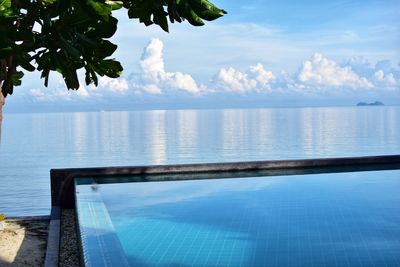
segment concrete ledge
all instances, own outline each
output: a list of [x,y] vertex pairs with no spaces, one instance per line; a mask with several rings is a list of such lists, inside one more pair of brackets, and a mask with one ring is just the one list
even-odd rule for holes
[[222,163],[198,164],[165,165],[145,166],[132,166],[110,167],[85,168],[53,169],[50,171],[51,177],[51,188],[52,206],[64,208],[74,208],[75,204],[74,193],[74,178],[79,177],[98,177],[111,176],[115,177],[132,176],[136,176],[138,181],[159,180],[192,179],[203,179],[207,178],[248,176],[275,175],[289,175],[313,173],[335,172],[348,171],[362,171],[384,169],[397,169],[400,164],[400,155],[389,155],[385,156],[377,156],[315,159],[295,160],[258,161]]
[[47,247],[46,250],[45,261],[44,266],[47,267],[57,267],[59,262],[59,256],[60,234],[60,220],[61,218],[60,213],[60,209],[57,207],[52,207],[51,212],[48,233]]

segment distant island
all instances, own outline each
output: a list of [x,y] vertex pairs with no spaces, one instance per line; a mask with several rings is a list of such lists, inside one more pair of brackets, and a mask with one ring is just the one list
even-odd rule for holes
[[357,103],[357,106],[384,106],[384,103],[383,103],[379,101],[376,101],[372,103],[361,102]]

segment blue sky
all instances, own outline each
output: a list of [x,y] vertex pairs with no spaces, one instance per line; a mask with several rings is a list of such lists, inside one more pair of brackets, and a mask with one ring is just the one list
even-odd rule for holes
[[11,112],[154,109],[175,108],[197,108],[242,107],[353,105],[359,101],[382,101],[390,105],[400,105],[400,2],[388,0],[344,1],[316,1],[312,0],[298,1],[287,0],[273,1],[232,1],[218,0],[213,2],[228,11],[228,15],[203,27],[194,28],[186,23],[172,25],[168,34],[153,26],[147,28],[135,21],[128,20],[123,12],[119,12],[119,30],[112,40],[120,46],[114,56],[121,61],[125,70],[123,76],[118,80],[102,79],[99,87],[83,86],[77,91],[67,91],[57,75],[51,76],[50,88],[44,88],[37,72],[27,75],[21,87],[15,89],[15,94],[7,99],[5,111]]

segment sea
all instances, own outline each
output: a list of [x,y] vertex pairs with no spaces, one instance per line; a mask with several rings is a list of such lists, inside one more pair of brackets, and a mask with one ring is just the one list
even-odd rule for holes
[[266,160],[320,158],[400,154],[400,106],[369,106],[365,107],[331,107],[195,110],[163,110],[141,111],[14,114],[4,114],[1,137],[0,152],[0,212],[10,216],[47,215],[50,211],[50,169],[56,168],[110,166],[161,165],[168,164],[225,162]]

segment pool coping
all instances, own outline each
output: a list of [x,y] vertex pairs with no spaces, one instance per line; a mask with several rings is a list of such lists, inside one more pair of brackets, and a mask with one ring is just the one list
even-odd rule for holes
[[213,172],[217,173],[228,172],[233,173],[255,171],[269,171],[271,175],[284,175],[305,174],[329,172],[340,172],[345,167],[346,171],[358,171],[379,169],[380,165],[391,165],[400,164],[400,155],[387,155],[383,156],[350,157],[340,158],[333,158],[311,159],[289,160],[254,161],[240,162],[212,163],[165,165],[141,166],[98,167],[86,168],[50,169],[51,189],[51,197],[52,207],[71,208],[75,208],[74,187],[74,178],[79,177],[123,176],[140,176],[164,174],[180,174],[209,173]]
[[[48,242],[45,260],[45,266],[48,267],[58,266],[59,249],[60,241],[60,228],[61,210],[65,208],[75,209],[75,178],[80,177],[95,177],[97,178],[109,176],[119,177],[128,176],[135,176],[140,177],[141,181],[147,181],[146,176],[163,175],[173,175],[167,178],[160,177],[155,179],[166,180],[180,180],[177,176],[190,175],[182,179],[206,179],[217,178],[238,177],[246,177],[245,172],[253,172],[250,176],[254,176],[254,171],[259,176],[268,176],[310,174],[338,172],[370,171],[374,170],[395,169],[400,169],[400,155],[383,155],[381,156],[347,157],[337,158],[330,158],[287,160],[254,161],[240,162],[214,163],[185,164],[171,165],[135,166],[103,167],[82,168],[50,169],[51,189],[51,201],[52,205],[50,218]],[[208,174],[206,178],[203,174]]]
[[60,239],[61,219],[61,211],[59,207],[52,207],[51,211],[48,231],[48,235],[46,251],[44,266],[47,267],[55,267],[59,266]]
[[[78,234],[79,247],[81,264],[84,266],[117,266],[121,267],[126,266],[130,266],[126,257],[110,216],[104,202],[100,191],[94,190],[90,185],[88,190],[81,187],[80,191],[77,183],[78,177],[75,181],[76,194],[75,192],[76,202],[76,221],[80,227],[76,227]],[[114,256],[118,254],[118,258]]]

